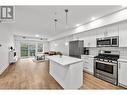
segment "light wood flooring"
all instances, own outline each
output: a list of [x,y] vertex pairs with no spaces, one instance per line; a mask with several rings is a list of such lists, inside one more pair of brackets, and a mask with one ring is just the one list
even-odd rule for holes
[[[33,62],[31,58],[30,60],[29,58],[27,59],[21,59],[15,64],[9,65],[9,66],[6,70],[0,77],[0,89],[33,89],[31,90],[38,89],[56,89],[63,89],[51,76],[48,72],[49,70],[49,65],[48,61],[44,62]],[[81,90],[86,89],[124,89],[124,88],[112,85],[113,84],[108,83],[97,78],[89,74],[84,72],[84,82],[82,87],[80,88]]]

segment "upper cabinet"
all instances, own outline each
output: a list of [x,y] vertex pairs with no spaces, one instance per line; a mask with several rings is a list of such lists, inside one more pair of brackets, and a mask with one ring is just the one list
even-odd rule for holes
[[119,35],[118,28],[118,24],[112,24],[114,25],[110,25],[102,27],[97,29],[96,34],[96,38],[101,38],[105,37],[118,36]]
[[115,36],[119,36],[119,46],[122,47],[127,47],[127,41],[125,40],[127,36],[127,21],[126,23],[124,22],[123,24],[123,22],[119,24],[114,24],[106,26],[91,30],[83,32],[84,33],[81,33],[78,35],[77,36],[78,39],[84,40],[84,47],[96,47],[96,39],[99,38],[110,37]]
[[112,24],[114,25],[110,25],[106,27],[106,31],[104,35],[104,36],[109,37],[114,36],[118,36],[119,34],[118,29],[119,31],[118,26],[118,24]]
[[106,33],[106,28],[104,27],[100,27],[102,28],[98,28],[96,31],[96,38],[103,38],[105,33]]
[[126,41],[127,37],[127,22],[123,22],[119,24],[119,47],[127,47],[127,39]]
[[84,37],[84,47],[96,47],[96,35],[95,37],[96,33],[95,30],[90,30],[92,31],[87,31],[85,36]]

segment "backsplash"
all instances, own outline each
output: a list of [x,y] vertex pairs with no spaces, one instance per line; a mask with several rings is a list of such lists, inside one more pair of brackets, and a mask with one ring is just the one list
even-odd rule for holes
[[120,53],[120,58],[123,59],[127,59],[127,47],[101,47],[97,48],[95,47],[91,47],[89,48],[90,52],[89,50],[90,55],[94,55],[94,56],[98,55],[98,51],[101,50],[105,50],[110,51],[114,50],[115,51],[119,51]]

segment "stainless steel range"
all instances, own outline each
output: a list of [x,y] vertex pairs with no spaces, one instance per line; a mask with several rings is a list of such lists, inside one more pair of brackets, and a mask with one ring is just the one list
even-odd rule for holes
[[94,74],[96,77],[111,83],[115,85],[119,84],[118,83],[118,66],[119,52],[117,51],[99,51],[99,52],[98,56],[95,57],[94,72]]

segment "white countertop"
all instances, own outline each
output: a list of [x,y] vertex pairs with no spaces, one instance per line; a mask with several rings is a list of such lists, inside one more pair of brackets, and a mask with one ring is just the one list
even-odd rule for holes
[[94,58],[94,55],[82,55],[80,56],[89,57]]
[[82,62],[84,60],[81,59],[68,56],[61,55],[63,56],[61,58],[59,55],[55,55],[53,56],[47,56],[48,59],[53,61],[62,65],[68,65],[73,64],[78,62]]
[[119,62],[127,62],[127,59],[120,59],[122,58],[118,59]]

